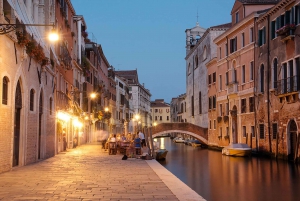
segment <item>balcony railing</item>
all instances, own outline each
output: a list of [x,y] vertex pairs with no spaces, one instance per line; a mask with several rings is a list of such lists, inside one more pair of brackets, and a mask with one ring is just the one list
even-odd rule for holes
[[57,95],[56,100],[57,98],[56,106],[61,109],[64,109],[68,107],[69,105],[69,101],[71,100],[66,93],[65,93],[61,91],[57,91]]
[[278,80],[279,81],[275,82],[275,87],[277,83],[277,88],[275,90],[275,95],[281,95],[293,92],[299,91],[300,89],[300,76],[291,76],[293,77],[284,78],[286,79]]

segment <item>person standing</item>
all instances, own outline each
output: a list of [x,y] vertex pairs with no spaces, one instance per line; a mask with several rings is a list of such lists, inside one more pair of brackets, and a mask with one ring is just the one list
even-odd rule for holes
[[142,148],[144,146],[146,146],[145,137],[145,136],[140,130],[139,132],[139,137],[141,140],[141,144]]

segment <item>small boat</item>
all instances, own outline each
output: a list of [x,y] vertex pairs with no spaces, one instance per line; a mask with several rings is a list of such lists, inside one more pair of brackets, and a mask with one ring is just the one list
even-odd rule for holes
[[225,147],[222,149],[222,153],[223,155],[232,156],[251,156],[252,149],[246,144],[242,143],[237,143],[233,144],[229,144],[231,145]]
[[198,140],[194,140],[190,142],[192,147],[200,147],[201,145],[200,141]]
[[165,160],[166,158],[166,156],[168,152],[166,149],[160,149],[156,151],[156,160]]
[[184,143],[184,142],[183,138],[180,137],[173,140],[173,141],[177,143]]

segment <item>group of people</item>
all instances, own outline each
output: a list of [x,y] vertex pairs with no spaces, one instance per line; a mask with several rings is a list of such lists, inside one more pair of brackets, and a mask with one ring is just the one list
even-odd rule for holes
[[[148,154],[149,157],[149,148],[147,147],[144,133],[143,133],[140,131],[138,131],[136,135],[134,140],[135,144],[135,148],[136,147],[140,146],[141,148],[141,157],[142,159],[146,159]],[[117,142],[118,140],[121,141],[126,141],[127,139],[124,133],[117,141],[116,135],[115,134],[109,138],[108,141],[109,142]]]

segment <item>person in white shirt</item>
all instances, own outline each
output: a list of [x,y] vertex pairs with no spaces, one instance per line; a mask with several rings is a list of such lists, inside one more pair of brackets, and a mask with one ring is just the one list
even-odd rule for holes
[[146,146],[145,137],[145,136],[140,130],[139,132],[139,137],[141,140],[141,144],[142,148],[144,146]]
[[116,135],[114,135],[110,138],[110,142],[116,142]]
[[146,146],[142,146],[141,150],[142,156],[141,154],[141,159],[146,159],[146,156],[149,155],[149,148],[145,145]]

